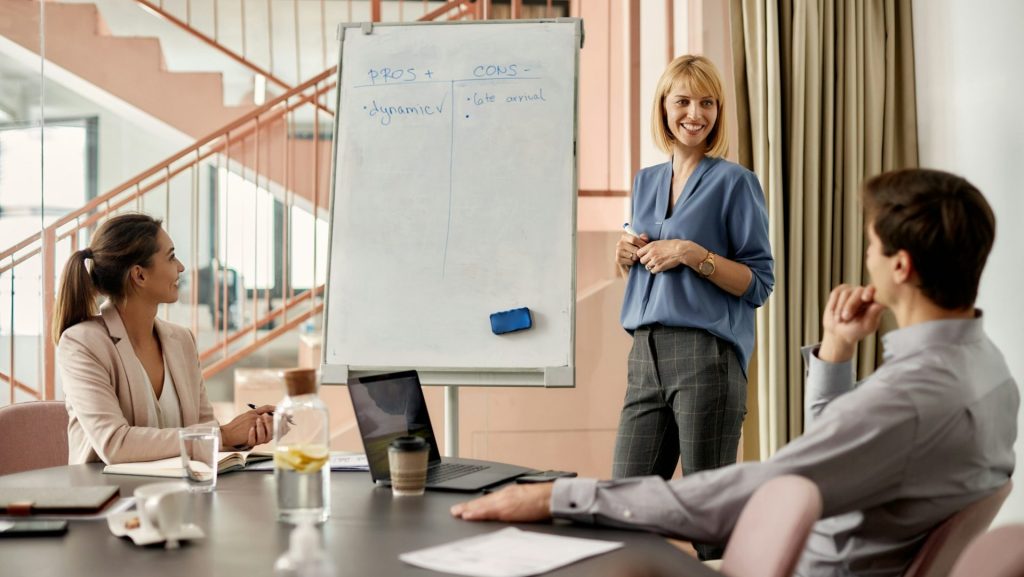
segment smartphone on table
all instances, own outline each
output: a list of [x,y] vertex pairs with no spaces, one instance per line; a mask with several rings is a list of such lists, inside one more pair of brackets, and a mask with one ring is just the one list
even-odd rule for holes
[[0,538],[7,537],[57,536],[63,535],[67,532],[68,526],[68,522],[64,520],[28,520],[6,521],[0,520]]

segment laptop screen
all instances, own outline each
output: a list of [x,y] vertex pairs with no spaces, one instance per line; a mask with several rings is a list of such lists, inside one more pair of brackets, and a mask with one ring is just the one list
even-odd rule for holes
[[370,469],[374,480],[386,480],[390,478],[388,458],[388,447],[392,440],[401,436],[420,436],[430,444],[430,465],[441,461],[418,375],[415,371],[394,373],[349,379],[348,386],[354,410]]

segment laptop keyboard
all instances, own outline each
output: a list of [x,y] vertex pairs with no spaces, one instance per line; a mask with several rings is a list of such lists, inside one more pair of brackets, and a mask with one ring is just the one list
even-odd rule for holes
[[484,465],[477,465],[454,463],[443,463],[428,470],[427,484],[436,484],[473,473],[488,468]]

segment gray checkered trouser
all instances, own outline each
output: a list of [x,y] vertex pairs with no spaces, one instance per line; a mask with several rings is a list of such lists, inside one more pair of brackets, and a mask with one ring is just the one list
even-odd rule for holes
[[680,458],[686,475],[735,463],[742,423],[746,412],[746,380],[732,345],[704,330],[653,325],[639,328],[634,332],[634,341],[628,360],[628,386],[620,418],[613,460],[613,477],[618,478],[656,474],[666,479],[671,477]]
[[[742,423],[746,413],[746,380],[732,345],[704,330],[654,325],[637,329],[628,361],[627,390],[620,419],[613,459],[613,477],[618,478],[655,474],[670,479],[679,460],[686,475],[735,463]],[[720,559],[725,549],[722,544],[693,543],[700,560]]]

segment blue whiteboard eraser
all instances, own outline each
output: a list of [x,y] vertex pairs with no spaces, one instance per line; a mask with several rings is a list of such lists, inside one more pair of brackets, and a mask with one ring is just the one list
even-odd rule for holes
[[491,329],[494,334],[501,334],[532,328],[532,320],[530,312],[528,308],[524,307],[490,314]]

